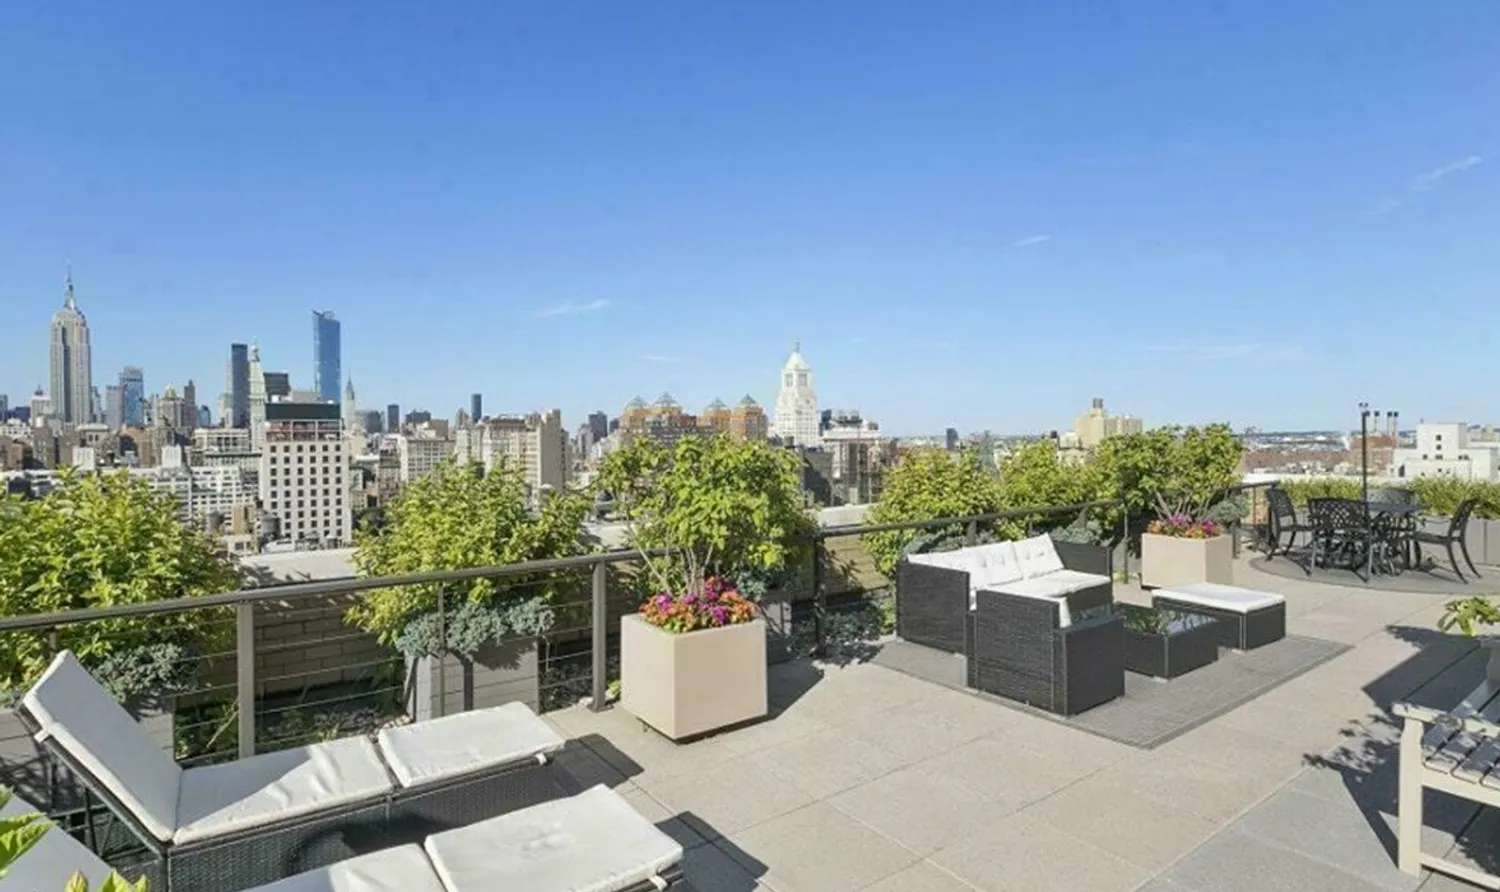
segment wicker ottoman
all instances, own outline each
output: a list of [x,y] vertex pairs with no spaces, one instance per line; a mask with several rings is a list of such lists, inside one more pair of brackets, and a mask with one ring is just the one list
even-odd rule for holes
[[1285,598],[1278,594],[1207,582],[1180,585],[1157,590],[1152,602],[1156,608],[1208,615],[1219,620],[1220,646],[1241,650],[1255,649],[1285,637]]

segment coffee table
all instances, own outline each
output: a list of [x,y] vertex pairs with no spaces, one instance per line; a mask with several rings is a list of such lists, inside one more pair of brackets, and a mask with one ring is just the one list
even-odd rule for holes
[[1219,647],[1219,621],[1207,615],[1154,607],[1120,604],[1115,608],[1123,621],[1124,651],[1124,667],[1128,671],[1165,679],[1174,678],[1217,661]]
[[1279,594],[1214,583],[1189,583],[1156,590],[1152,600],[1153,607],[1203,614],[1220,620],[1220,644],[1231,649],[1249,650],[1280,640],[1285,636],[1286,616],[1285,598]]

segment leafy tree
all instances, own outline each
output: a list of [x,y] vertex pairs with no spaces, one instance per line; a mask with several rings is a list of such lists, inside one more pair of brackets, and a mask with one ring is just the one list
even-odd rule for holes
[[[798,537],[811,531],[813,523],[803,501],[799,463],[795,453],[763,443],[722,436],[688,436],[670,447],[642,437],[605,457],[596,484],[613,496],[616,513],[626,521],[630,546],[641,551],[648,572],[645,581],[660,591],[679,593],[695,588],[710,574],[738,580],[783,572],[808,547]],[[646,552],[664,548],[673,549],[672,557],[649,558]]]
[[[993,513],[1003,509],[1002,490],[996,478],[985,470],[973,453],[954,455],[936,447],[909,451],[887,475],[881,496],[868,514],[867,523],[871,525],[932,520]],[[923,534],[916,529],[866,533],[862,538],[881,573],[892,573],[908,545]]]
[[[231,591],[240,587],[241,571],[207,534],[182,524],[177,500],[153,490],[146,481],[123,472],[109,475],[83,475],[64,470],[55,489],[43,499],[26,501],[0,496],[0,615],[17,615],[118,606]],[[56,647],[70,649],[121,699],[174,692],[190,684],[198,664],[197,654],[217,649],[229,628],[222,610],[208,610],[65,625],[56,629]],[[0,638],[0,689],[13,691],[27,687],[47,665],[56,650],[47,635],[39,633],[8,633]]]
[[[356,535],[355,567],[362,576],[385,576],[492,566],[578,555],[587,551],[583,524],[590,503],[573,492],[546,495],[535,512],[528,508],[526,484],[519,470],[502,464],[486,474],[478,463],[461,464],[450,458],[430,473],[411,482],[388,506],[382,526],[363,526]],[[454,652],[470,655],[482,645],[505,637],[538,635],[550,628],[553,615],[548,606],[558,592],[572,581],[570,574],[539,574],[527,577],[479,578],[457,582],[402,586],[372,590],[349,614],[351,621],[411,656]],[[445,623],[446,640],[438,641],[435,615],[440,597],[454,621]]]
[[[1054,440],[1046,439],[1021,446],[1001,466],[999,483],[1001,510],[1020,510],[1033,507],[1070,505],[1098,499],[1099,483],[1095,465],[1086,463],[1071,464],[1060,460]],[[1038,515],[1033,517],[1001,521],[999,530],[1005,538],[1020,538],[1030,528],[1065,527],[1077,520],[1076,516]]]
[[[1162,514],[1179,512],[1199,517],[1226,495],[1228,489],[1239,481],[1243,445],[1227,425],[1210,425],[1199,428],[1164,427],[1141,433],[1107,438],[1098,446],[1092,459],[1098,482],[1098,498],[1120,500],[1128,516],[1134,543],[1147,521]],[[1109,512],[1105,529],[1118,529],[1121,507]]]

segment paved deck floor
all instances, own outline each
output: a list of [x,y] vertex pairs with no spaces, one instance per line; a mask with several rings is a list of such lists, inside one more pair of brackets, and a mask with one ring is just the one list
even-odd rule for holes
[[[685,745],[672,745],[617,708],[597,714],[577,707],[548,716],[573,742],[561,761],[577,785],[609,783],[685,845],[687,874],[697,892],[1022,892],[1162,892],[1452,890],[1471,888],[1442,877],[1408,877],[1393,866],[1395,777],[1394,729],[1386,712],[1393,701],[1408,698],[1450,707],[1477,682],[1483,667],[1473,644],[1436,633],[1442,597],[1337,587],[1267,576],[1240,562],[1236,582],[1281,592],[1288,598],[1289,632],[1350,644],[1344,655],[1154,750],[1136,749],[877,666],[791,663],[771,668],[773,717],[762,723]],[[1430,803],[1428,850],[1493,864],[1493,857],[1458,837],[1477,811],[1450,800]],[[1486,814],[1469,837],[1499,837]],[[1116,588],[1119,600],[1140,600],[1141,592]]]

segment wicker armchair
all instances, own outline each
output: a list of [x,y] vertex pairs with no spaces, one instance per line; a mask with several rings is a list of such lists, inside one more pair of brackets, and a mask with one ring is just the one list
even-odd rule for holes
[[1124,693],[1124,645],[1123,618],[1112,612],[1094,612],[1064,625],[1063,603],[1058,599],[1048,599],[983,590],[978,593],[976,609],[970,613],[966,625],[968,649],[968,685],[974,689],[1016,700],[1062,715],[1074,715],[1113,700]]

